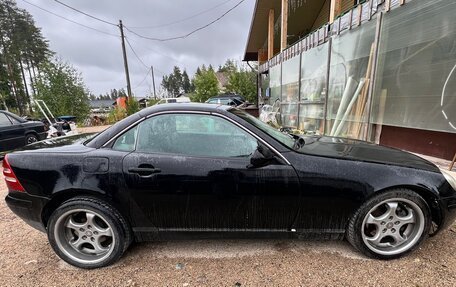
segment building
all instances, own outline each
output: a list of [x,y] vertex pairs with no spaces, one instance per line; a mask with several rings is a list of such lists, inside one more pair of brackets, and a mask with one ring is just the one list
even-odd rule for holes
[[372,0],[361,3],[345,0],[257,0],[244,56],[244,61],[259,61],[259,103],[273,105],[282,126],[293,128],[308,134],[320,134],[366,140],[415,152],[451,160],[456,151],[456,16],[456,0]]

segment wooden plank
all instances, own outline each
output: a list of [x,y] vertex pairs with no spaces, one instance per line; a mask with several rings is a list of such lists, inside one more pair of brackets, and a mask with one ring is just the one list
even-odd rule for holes
[[269,11],[268,28],[268,59],[270,59],[273,57],[274,53],[274,9],[270,9]]
[[332,24],[337,16],[340,15],[341,9],[341,0],[329,0],[331,1],[330,5],[330,9],[329,24]]
[[390,11],[391,5],[391,0],[386,0],[385,3],[385,10],[386,12]]
[[285,50],[287,47],[287,40],[288,34],[287,30],[288,26],[288,0],[282,0],[281,8],[282,13],[281,14],[281,51]]
[[451,171],[456,161],[456,152],[451,163],[449,167],[450,172]]

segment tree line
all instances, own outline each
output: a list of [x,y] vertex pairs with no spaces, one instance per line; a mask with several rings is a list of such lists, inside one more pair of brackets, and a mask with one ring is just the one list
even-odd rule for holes
[[224,64],[219,66],[217,71],[210,64],[207,68],[204,64],[198,67],[191,80],[186,71],[181,72],[180,68],[175,66],[172,73],[164,76],[161,85],[170,97],[176,97],[180,95],[185,94],[190,97],[193,102],[204,102],[211,97],[216,96],[222,93],[233,93],[241,95],[248,101],[252,103],[257,103],[257,72],[252,68],[236,64],[234,60],[228,59]]
[[83,118],[88,114],[89,108],[87,101],[88,91],[85,87],[80,74],[69,64],[56,57],[54,52],[49,48],[49,43],[42,34],[41,29],[36,26],[31,14],[25,10],[17,7],[15,0],[0,0],[0,109],[8,109],[21,115],[36,115],[33,99],[44,99],[52,111],[57,115],[69,114]]

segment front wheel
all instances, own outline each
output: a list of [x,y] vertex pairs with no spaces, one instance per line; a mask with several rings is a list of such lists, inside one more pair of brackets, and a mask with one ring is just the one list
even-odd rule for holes
[[396,189],[381,193],[365,202],[358,210],[351,219],[347,228],[346,236],[349,242],[360,251],[370,257],[385,259],[390,259],[402,256],[418,247],[424,239],[428,236],[431,224],[431,217],[428,205],[422,197],[413,191],[405,189]]
[[125,220],[119,212],[107,203],[94,198],[86,197],[76,197],[65,202],[53,212],[50,218],[47,231],[50,244],[58,256],[68,263],[77,267],[89,269],[107,266],[118,260],[126,249],[131,241],[131,232]]

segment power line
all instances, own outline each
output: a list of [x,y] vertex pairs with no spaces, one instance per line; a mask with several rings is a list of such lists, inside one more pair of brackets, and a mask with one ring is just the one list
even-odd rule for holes
[[102,19],[94,16],[82,11],[77,9],[62,2],[58,0],[53,0],[56,2],[68,8],[84,15],[91,18],[104,23],[107,24],[114,26],[119,26],[116,24]]
[[72,23],[92,30],[101,33],[118,38],[120,36],[103,31],[80,23],[55,13],[30,2],[25,0],[22,0],[22,1],[43,11],[53,15],[67,21]]
[[162,42],[174,40],[187,38],[189,36],[195,33],[208,27],[222,19],[225,16],[244,2],[246,0],[242,0],[239,2],[216,19],[212,21],[207,24],[200,27],[184,35],[167,38],[158,38],[150,37],[139,34],[125,26],[126,29],[130,32],[141,38],[153,41],[160,41]]
[[153,26],[132,26],[129,28],[138,29],[154,29],[161,28],[174,25],[180,23],[181,23],[199,16],[209,12],[229,2],[234,1],[232,0],[228,0],[214,6],[210,8],[199,12],[195,14],[179,20],[174,21],[164,24],[157,25]]
[[134,90],[141,86],[143,83],[147,78],[151,70],[150,67],[143,79],[136,85],[135,86],[133,89]]
[[135,50],[134,50],[127,37],[125,37],[125,39],[128,45],[135,56],[140,63],[145,67],[147,68],[145,69],[150,69],[148,65],[146,65],[138,55]]
[[[182,62],[175,58],[160,52],[145,45],[140,46],[154,53],[170,59],[171,60],[173,60],[175,64],[181,65],[185,65]],[[138,43],[136,39],[134,38],[131,38],[129,39],[135,42]]]

